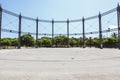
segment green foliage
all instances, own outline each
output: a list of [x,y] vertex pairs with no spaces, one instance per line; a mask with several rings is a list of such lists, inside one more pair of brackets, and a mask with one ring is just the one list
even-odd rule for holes
[[[75,38],[73,37],[69,39],[69,43],[71,47],[78,47],[80,44],[80,38]],[[82,44],[81,43],[81,45],[82,45]]]
[[[68,39],[68,37],[66,36],[57,36],[53,38],[54,42],[54,45],[57,47],[67,47],[68,41],[69,39],[69,46],[72,47],[80,47],[78,46],[82,47],[83,43],[83,39],[82,37],[78,38],[74,38],[74,37]],[[113,33],[110,38],[103,38],[103,47],[111,48],[115,48],[117,45],[117,41],[118,41],[116,37],[117,37],[117,34]],[[21,40],[22,46],[30,47],[35,46],[35,41],[34,37],[31,36],[33,35],[27,34],[21,36]],[[15,48],[18,44],[18,38],[2,38],[1,41],[1,45],[6,48],[8,48],[8,46],[15,46]],[[38,46],[41,47],[51,47],[52,45],[52,39],[49,37],[42,37],[38,39]],[[86,46],[100,47],[99,46],[99,38],[87,38],[85,42]]]
[[51,38],[47,37],[43,37],[40,39],[39,40],[40,43],[39,44],[38,42],[39,46],[47,47],[51,47]]
[[42,47],[42,40],[40,39],[38,39],[38,46],[41,47]]
[[30,34],[26,34],[21,36],[21,40],[22,46],[26,46],[26,47],[30,46],[34,46],[35,44],[34,36],[33,38]]
[[95,47],[99,47],[99,39],[98,38],[94,38],[93,40],[93,44]]
[[67,38],[69,37],[63,36],[56,36],[54,39],[54,40],[56,47],[65,47],[67,44],[69,39]]
[[15,38],[11,39],[11,46],[17,46],[18,44],[18,38]]
[[65,45],[69,44],[68,43],[69,38],[65,36],[61,36],[62,42],[62,44],[65,48]]
[[105,38],[103,41],[104,48],[105,47],[111,48],[112,47],[116,47],[116,42],[117,42],[116,38]]
[[57,36],[54,38],[54,42],[56,46],[57,47],[61,45],[62,45],[62,40],[61,36]]
[[94,42],[97,42],[95,41],[90,37],[91,38],[86,39],[86,45],[91,47],[92,45],[93,47]]
[[4,46],[10,46],[11,44],[11,39],[9,38],[3,38],[1,41],[1,45]]
[[71,39],[70,37],[69,43],[71,47],[74,47],[77,43],[76,39],[72,37]]
[[79,39],[79,44],[77,45],[80,45],[81,48],[83,44],[83,38],[81,36]]
[[2,39],[1,40],[1,44],[5,50],[5,48],[7,48],[9,48],[7,47],[11,45],[11,39],[9,38],[4,38]]

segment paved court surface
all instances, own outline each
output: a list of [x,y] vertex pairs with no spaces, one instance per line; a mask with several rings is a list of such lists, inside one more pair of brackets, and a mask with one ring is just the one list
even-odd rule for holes
[[86,49],[80,48],[40,48],[38,49],[22,49],[4,50],[0,50],[0,80],[120,80],[120,50],[116,49],[106,49],[88,48],[84,48]]

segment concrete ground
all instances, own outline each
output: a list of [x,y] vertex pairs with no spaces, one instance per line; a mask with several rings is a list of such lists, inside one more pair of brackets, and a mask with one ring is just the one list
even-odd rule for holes
[[120,80],[120,50],[116,49],[106,49],[88,48],[84,48],[86,49],[80,48],[40,48],[36,49],[22,49],[0,50],[0,80]]

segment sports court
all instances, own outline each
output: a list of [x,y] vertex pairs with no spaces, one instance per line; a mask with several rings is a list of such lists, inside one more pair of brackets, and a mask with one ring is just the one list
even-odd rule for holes
[[36,48],[31,48],[25,49],[27,48],[24,48],[20,49],[14,49],[4,50],[0,50],[0,80],[119,80],[120,78],[120,50],[116,49],[107,49],[89,48],[84,48],[86,49],[80,48],[42,48],[34,49]]

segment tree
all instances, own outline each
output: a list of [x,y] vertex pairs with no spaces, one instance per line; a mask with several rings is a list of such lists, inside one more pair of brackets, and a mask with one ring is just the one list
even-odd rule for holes
[[42,47],[42,40],[40,39],[38,39],[38,46],[41,47]]
[[54,39],[54,40],[56,47],[65,47],[67,44],[69,39],[67,38],[69,37],[63,36],[56,36]]
[[93,40],[93,44],[95,47],[99,47],[99,39],[98,38],[94,38]]
[[57,47],[61,45],[62,45],[62,38],[60,36],[56,36],[54,39],[54,40],[56,47]]
[[73,47],[78,46],[79,42],[80,41],[76,38],[72,37],[71,39],[70,37],[69,43],[71,47]]
[[111,47],[116,47],[116,41],[117,43],[116,38],[107,38],[103,40],[103,43],[104,47],[113,48]]
[[81,36],[79,39],[79,44],[81,48],[83,44],[83,38]]
[[41,42],[42,46],[47,47],[51,47],[51,38],[47,37],[42,37],[40,40],[40,41],[39,45]]
[[11,39],[11,46],[17,46],[18,44],[18,38],[15,38]]
[[1,45],[5,47],[6,45],[7,47],[8,49],[8,46],[12,45],[11,44],[11,39],[9,38],[4,38],[2,39],[1,40]]
[[66,36],[60,36],[62,40],[62,46],[64,46],[64,47],[68,44],[69,38]]
[[32,35],[28,34],[24,34],[26,35],[22,35],[21,38],[22,46],[26,46],[27,47],[36,45],[35,44],[34,36],[33,38]]
[[[90,36],[86,41],[86,45],[91,47],[92,45],[93,47],[93,40]],[[96,42],[97,42],[97,41],[96,40]]]

